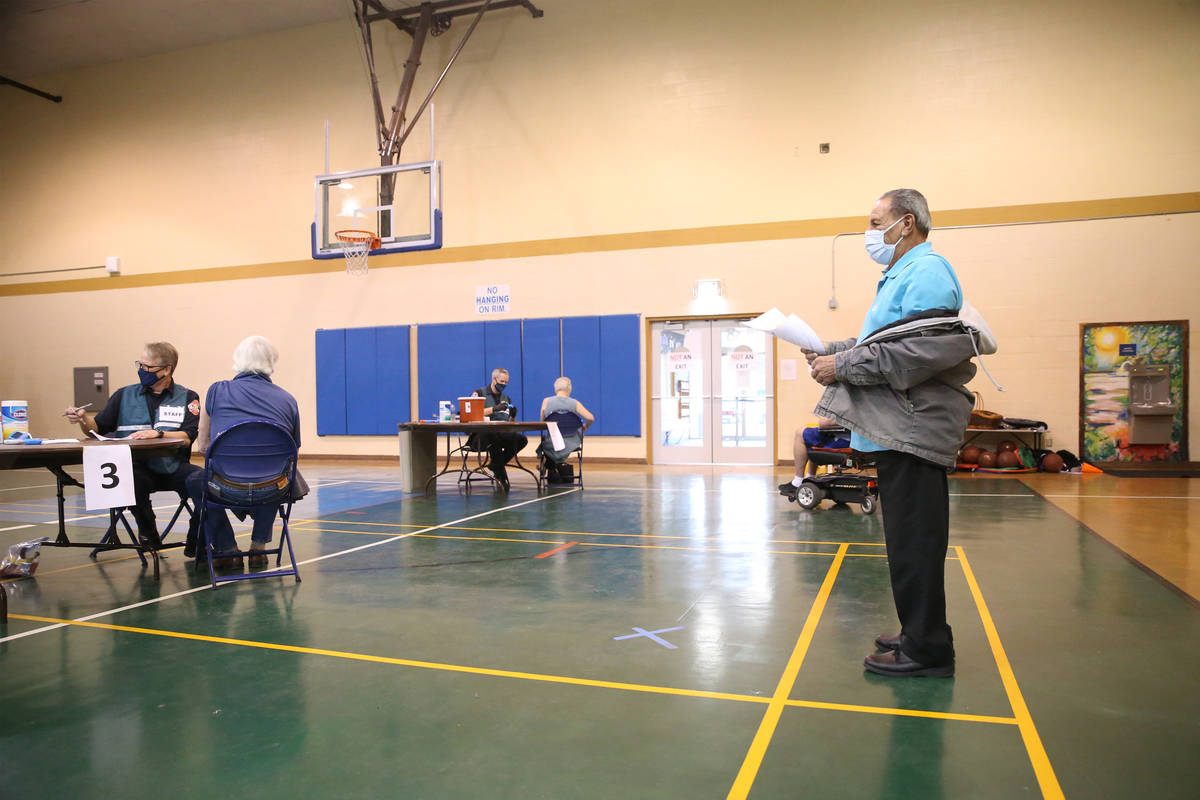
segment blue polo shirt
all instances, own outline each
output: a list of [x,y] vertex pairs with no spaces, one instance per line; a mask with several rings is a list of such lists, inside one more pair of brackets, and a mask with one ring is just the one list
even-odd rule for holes
[[276,423],[289,430],[298,447],[300,443],[300,422],[297,402],[291,394],[274,384],[268,376],[258,373],[246,372],[236,375],[232,380],[216,382],[209,387],[206,400],[206,407],[210,416],[212,438],[235,424],[249,420],[261,419]]
[[[960,310],[962,303],[962,289],[951,265],[946,259],[933,252],[930,242],[923,242],[910,250],[889,268],[885,269],[878,285],[875,299],[868,311],[858,338],[859,343],[879,329],[919,312],[937,309]],[[862,451],[873,452],[887,449],[856,433],[851,434],[851,448]]]

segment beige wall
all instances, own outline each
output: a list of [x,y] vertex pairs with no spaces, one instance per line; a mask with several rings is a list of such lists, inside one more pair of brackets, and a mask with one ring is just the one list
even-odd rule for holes
[[[940,225],[1198,209],[1200,179],[1199,13],[1195,4],[917,2],[906,7],[922,24],[905,25],[897,7],[852,1],[834,8],[804,3],[663,2],[549,0],[541,21],[513,9],[487,15],[437,97],[437,156],[445,162],[446,248],[438,253],[377,257],[364,280],[307,259],[313,176],[323,170],[323,121],[331,120],[333,169],[361,168],[376,162],[365,71],[348,21],[39,78],[33,83],[67,98],[60,106],[5,88],[0,113],[0,273],[91,265],[121,255],[121,278],[0,277],[0,394],[29,399],[35,431],[67,434],[58,412],[70,400],[70,365],[109,364],[119,386],[145,340],[167,338],[181,349],[180,381],[197,389],[227,375],[231,347],[246,333],[264,333],[282,346],[279,381],[301,401],[306,453],[391,454],[394,442],[380,437],[315,437],[313,329],[470,319],[477,283],[510,283],[513,318],[596,313],[687,314],[695,277],[724,277],[731,312],[758,312],[773,306],[799,314],[830,339],[855,334],[879,276],[855,236],[831,242],[832,233],[860,231],[874,196],[899,184],[924,190]],[[990,409],[1050,421],[1056,445],[1076,449],[1079,323],[1193,318],[1200,287],[1189,243],[1199,240],[1200,215],[1168,216],[935,232],[934,239],[1000,338],[1001,352],[987,361],[1005,394],[976,379]],[[805,379],[780,383],[777,435],[785,456],[791,429],[807,420],[818,389]],[[377,54],[389,101],[408,40],[378,26]],[[418,100],[467,26],[462,20],[426,48]],[[589,454],[641,458],[643,439],[590,440]],[[428,143],[422,126],[407,145],[404,160],[425,159]],[[837,265],[838,310],[828,310],[832,258]],[[576,276],[579,289],[565,293],[552,287],[565,274]],[[799,357],[793,347],[780,345],[779,358]],[[1200,444],[1192,419],[1191,453]]]

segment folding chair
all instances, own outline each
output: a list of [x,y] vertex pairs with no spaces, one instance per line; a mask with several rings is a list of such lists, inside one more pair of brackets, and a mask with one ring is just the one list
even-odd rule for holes
[[[158,551],[185,546],[185,541],[166,545],[166,540],[183,511],[187,509],[189,520],[195,512],[187,495],[180,493],[180,501],[169,523],[159,536],[159,547],[139,547],[136,552],[143,566],[147,565],[144,552],[149,550],[154,560],[154,578],[159,579],[159,566]],[[142,545],[142,543],[125,516],[125,511],[129,511],[134,507],[126,506],[108,509],[110,520],[108,529],[95,548],[90,552],[89,557],[95,561],[99,553],[112,549],[102,546],[108,544],[118,544],[120,540],[118,529],[118,523],[123,526],[133,544]]]
[[[579,445],[567,454],[567,458],[561,463],[570,464],[570,455],[575,454],[574,473],[568,481],[557,481],[554,485],[576,485],[583,487],[582,468],[582,434],[583,420],[575,413],[568,411],[554,411],[545,417],[544,422],[555,422],[564,439],[577,433],[581,436]],[[542,486],[547,486],[548,460],[543,451],[543,446],[538,446],[538,477]],[[547,432],[542,438],[543,445],[551,441]]]
[[[293,575],[297,583],[301,580],[296,564],[288,527],[292,504],[292,490],[296,477],[297,445],[287,430],[275,423],[263,420],[252,420],[237,424],[220,433],[209,446],[205,466],[205,496],[200,508],[199,531],[204,538],[210,580],[214,589],[220,583],[260,578]],[[205,518],[210,512],[220,513],[224,510],[250,510],[275,506],[282,525],[278,545],[252,554],[276,555],[276,569],[232,575],[217,576],[213,566],[215,555],[213,544],[206,535]],[[213,482],[236,491],[270,490],[272,486],[284,493],[282,498],[266,504],[254,503],[245,504],[214,497],[208,488]],[[220,554],[229,558],[252,555],[251,551],[237,551]],[[281,567],[282,553],[285,546],[289,556],[289,566]]]

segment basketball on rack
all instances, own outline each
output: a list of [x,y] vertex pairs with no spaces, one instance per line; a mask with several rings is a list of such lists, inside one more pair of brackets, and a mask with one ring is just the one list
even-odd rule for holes
[[1007,439],[1000,442],[997,447],[997,453],[1001,453],[1007,451],[1016,451],[1018,447],[1017,443],[1012,440],[1007,440]]
[[1001,450],[996,456],[996,463],[999,468],[1016,468],[1020,467],[1020,460],[1016,452],[1012,450]]
[[974,445],[968,445],[960,450],[959,462],[965,464],[977,464],[982,449]]
[[981,450],[978,456],[978,466],[985,468],[994,468],[997,463],[997,457],[994,452],[986,450]]

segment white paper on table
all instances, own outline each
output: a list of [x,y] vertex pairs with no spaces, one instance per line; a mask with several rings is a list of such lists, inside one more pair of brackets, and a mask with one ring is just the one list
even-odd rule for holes
[[565,442],[558,427],[556,422],[552,421],[547,421],[546,423],[553,447],[557,451],[565,450]]
[[824,343],[811,327],[805,321],[794,314],[785,316],[777,308],[773,308],[758,317],[743,323],[749,327],[768,332],[783,340],[819,354],[825,354]]
[[93,430],[88,432],[96,439],[106,441],[112,440],[116,437],[109,437],[99,434],[97,431]]
[[42,439],[42,444],[76,443],[80,442],[78,439],[70,438],[61,438],[59,439]]

